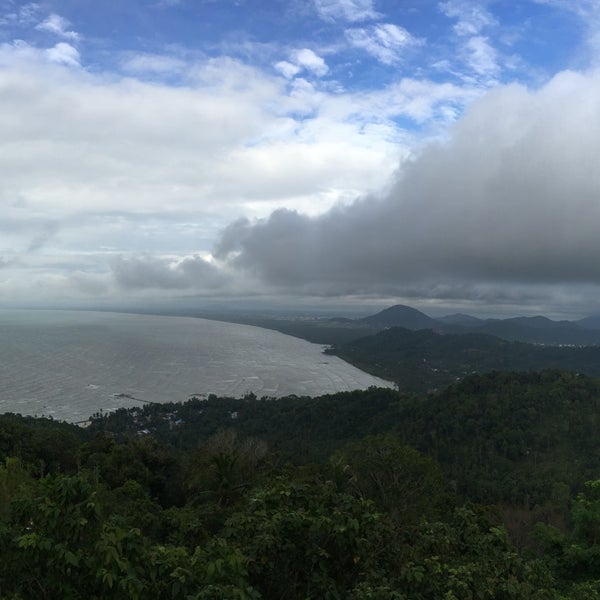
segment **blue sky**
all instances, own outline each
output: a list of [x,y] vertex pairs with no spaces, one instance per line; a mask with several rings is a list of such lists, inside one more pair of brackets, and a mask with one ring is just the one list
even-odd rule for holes
[[192,297],[204,301],[241,297],[333,303],[404,302],[433,310],[580,313],[600,310],[596,300],[600,276],[593,262],[597,208],[600,108],[597,101],[600,46],[600,2],[596,0],[419,0],[394,2],[385,0],[171,0],[112,2],[65,0],[34,3],[0,0],[0,199],[5,217],[0,225],[0,293],[5,302],[84,302]]
[[539,82],[562,69],[580,66],[585,63],[587,27],[592,27],[581,17],[595,10],[593,3],[571,3],[571,10],[565,10],[559,2],[511,1],[485,2],[451,1],[376,2],[369,0],[270,1],[185,0],[166,2],[92,2],[81,0],[33,3],[5,2],[2,38],[8,43],[20,39],[39,47],[55,45],[58,38],[76,48],[82,65],[93,71],[120,71],[127,62],[127,55],[154,57],[159,71],[158,58],[187,61],[210,57],[231,56],[271,71],[281,62],[289,62],[299,68],[297,52],[308,50],[322,61],[322,68],[304,68],[301,74],[328,86],[342,86],[346,89],[380,88],[402,77],[426,77],[442,82],[462,83],[468,79],[485,83],[514,81]]

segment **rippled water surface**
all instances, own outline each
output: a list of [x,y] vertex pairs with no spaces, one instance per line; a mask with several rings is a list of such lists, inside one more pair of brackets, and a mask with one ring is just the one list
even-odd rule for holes
[[314,395],[388,384],[357,369],[336,357],[323,355],[321,346],[272,331],[254,327],[193,318],[93,312],[0,310],[0,412],[17,412],[23,414],[50,415],[57,419],[80,421],[101,410],[112,410],[121,406],[137,406],[145,402],[183,401],[193,394],[210,394],[240,396],[251,391],[259,396]]

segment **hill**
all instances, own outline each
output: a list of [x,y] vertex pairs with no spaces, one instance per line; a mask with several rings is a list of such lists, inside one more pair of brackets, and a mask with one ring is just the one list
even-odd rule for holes
[[592,315],[579,320],[574,322],[579,326],[585,329],[600,330],[600,315]]
[[419,403],[405,403],[400,410],[396,427],[405,442],[429,454],[441,464],[448,477],[457,481],[461,494],[475,501],[493,501],[532,507],[560,499],[555,495],[559,484],[570,492],[581,490],[585,481],[597,477],[600,467],[600,440],[594,432],[600,422],[600,380],[564,371],[549,370],[540,372],[518,373],[494,372],[483,375],[473,375]]
[[549,345],[600,345],[600,331],[593,317],[579,321],[554,321],[544,316],[524,317],[516,317],[504,319],[480,319],[464,314],[455,314],[435,319],[416,309],[403,305],[395,305],[373,315],[355,321],[356,324],[365,325],[382,329],[390,327],[402,327],[410,330],[431,329],[437,332],[452,333],[474,333],[489,334],[506,340]]
[[510,341],[517,341],[535,344],[556,345],[600,345],[600,330],[592,326],[598,322],[591,317],[580,321],[554,321],[544,316],[524,317],[516,317],[504,319],[480,319],[464,314],[455,314],[435,319],[416,309],[403,305],[395,305],[373,315],[355,321],[356,324],[365,325],[382,329],[392,327],[401,327],[411,330],[429,329],[442,333],[472,333],[489,334]]
[[356,319],[333,317],[264,315],[237,313],[220,314],[216,313],[198,313],[193,316],[259,326],[302,338],[314,343],[333,345],[352,341],[391,327],[402,327],[412,331],[427,329],[449,334],[472,333],[488,334],[510,341],[519,341],[532,344],[585,346],[600,345],[600,318],[590,317],[577,321],[554,321],[544,316],[526,317],[516,317],[504,319],[481,319],[465,314],[453,314],[437,318],[433,318],[418,310],[405,305],[395,305],[369,316]]
[[411,331],[401,328],[390,328],[376,334],[335,346],[327,351],[340,357],[366,371],[396,383],[400,390],[420,393],[444,387],[472,373],[483,373],[496,370],[521,371],[553,368],[568,369],[594,376],[600,376],[600,347],[593,346],[575,347],[543,346],[505,340],[484,333],[445,334],[427,330]]
[[[425,396],[374,388],[363,391],[345,392],[313,398],[288,397],[277,400],[259,399],[253,396],[240,399],[211,397],[206,400],[191,400],[182,404],[156,404],[130,409],[120,409],[114,413],[94,418],[87,436],[109,431],[113,439],[137,437],[142,426],[163,443],[179,448],[194,450],[199,442],[226,428],[236,430],[239,434],[265,440],[286,459],[298,463],[323,461],[343,443],[370,435],[393,432],[409,444],[438,461],[450,478],[456,481],[463,497],[482,502],[524,502],[527,496],[531,505],[546,502],[552,495],[552,482],[560,481],[575,489],[581,489],[585,480],[600,473],[600,439],[596,434],[600,421],[600,379],[558,370],[546,370],[538,372],[493,372],[470,376],[438,392]],[[171,424],[180,421],[176,428]]]
[[536,344],[557,345],[598,345],[600,341],[600,332],[582,328],[576,323],[568,321],[553,321],[545,317],[539,316],[535,317],[521,317],[499,320],[488,320],[470,330],[493,335],[512,341],[519,341]]
[[[0,586],[6,598],[208,598],[459,598],[553,600],[598,598],[600,480],[591,481],[600,473],[600,380],[560,370],[535,373],[493,373],[472,376],[436,394],[420,396],[375,389],[311,398],[258,399],[250,395],[243,399],[216,398],[120,410],[94,419],[88,431],[10,415],[0,418],[0,551]],[[43,460],[44,444],[59,460]]]
[[402,305],[395,305],[379,312],[374,315],[357,320],[359,323],[382,328],[393,327],[401,327],[412,330],[440,328],[441,323],[417,310],[408,306]]

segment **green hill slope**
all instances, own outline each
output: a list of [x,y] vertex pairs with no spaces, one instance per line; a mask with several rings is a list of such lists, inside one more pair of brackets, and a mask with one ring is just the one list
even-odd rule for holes
[[600,347],[593,346],[579,347],[544,346],[508,341],[490,335],[474,333],[460,334],[439,334],[429,330],[411,331],[400,328],[391,328],[376,334],[334,346],[328,352],[336,355],[364,370],[396,383],[400,390],[420,393],[442,388],[470,374],[498,370],[517,371],[551,369],[567,369],[594,376],[600,376]]

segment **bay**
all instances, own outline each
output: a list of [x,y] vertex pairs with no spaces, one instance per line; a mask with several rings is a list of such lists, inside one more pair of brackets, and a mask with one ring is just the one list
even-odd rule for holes
[[240,396],[252,392],[259,396],[279,397],[292,394],[312,396],[374,386],[390,387],[389,383],[365,373],[336,357],[322,354],[323,347],[273,331],[250,326],[193,318],[82,311],[0,310],[0,411],[51,417],[72,422],[84,421],[93,414],[122,407],[140,406],[145,402],[183,402],[193,395]]

